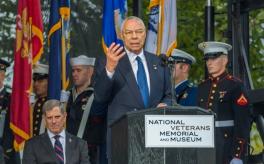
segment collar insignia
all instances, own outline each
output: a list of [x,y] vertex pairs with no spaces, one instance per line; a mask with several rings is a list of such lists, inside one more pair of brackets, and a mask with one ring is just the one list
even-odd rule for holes
[[189,93],[185,92],[182,97],[184,99],[186,99],[188,95],[188,94]]

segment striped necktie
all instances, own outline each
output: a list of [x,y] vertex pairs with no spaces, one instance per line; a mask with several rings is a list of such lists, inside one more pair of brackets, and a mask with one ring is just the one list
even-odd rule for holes
[[59,139],[60,137],[60,135],[55,135],[54,137],[55,141],[54,148],[56,155],[57,158],[60,164],[64,164],[64,160],[63,149],[62,145]]
[[137,82],[140,90],[141,96],[142,96],[145,108],[147,108],[149,105],[149,92],[148,88],[147,79],[145,71],[144,66],[140,57],[138,55],[136,58],[138,64],[137,77]]

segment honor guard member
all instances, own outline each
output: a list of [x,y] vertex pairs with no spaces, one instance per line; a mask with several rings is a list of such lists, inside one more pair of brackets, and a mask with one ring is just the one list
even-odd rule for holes
[[31,101],[33,104],[33,136],[36,136],[45,132],[45,129],[44,120],[42,120],[42,108],[44,104],[47,100],[48,84],[48,76],[49,66],[47,65],[38,63],[38,64],[35,65],[33,69],[33,82],[34,80],[33,87],[35,97],[31,97]]
[[175,88],[175,94],[176,102],[181,105],[186,106],[194,106],[196,105],[197,93],[197,87],[193,86],[193,84],[188,80],[189,74],[190,68],[191,70],[191,65],[195,63],[196,59],[191,55],[183,51],[178,49],[174,49],[169,60],[173,62],[174,63],[174,67],[173,76]]
[[89,150],[89,155],[91,164],[96,164],[98,160],[99,148],[98,150],[99,145],[105,142],[106,120],[106,112],[105,114],[106,109],[95,103],[94,98],[94,93],[93,95],[94,90],[92,86],[92,77],[94,69],[95,58],[90,58],[86,56],[82,55],[74,58],[71,58],[70,63],[72,67],[72,75],[74,87],[70,90],[70,94],[67,105],[67,111],[68,115],[67,120],[67,131],[72,134],[77,136],[87,141]]
[[0,145],[3,147],[6,164],[12,164],[16,163],[15,160],[15,155],[13,147],[13,140],[14,138],[11,130],[9,126],[10,120],[10,96],[11,96],[9,92],[6,89],[4,85],[4,83],[6,68],[10,66],[10,64],[6,61],[2,59],[0,59]]
[[198,106],[212,111],[216,113],[215,123],[215,127],[216,163],[219,164],[243,164],[244,157],[247,151],[247,145],[249,134],[249,100],[242,81],[226,72],[226,67],[228,63],[228,51],[231,50],[232,46],[228,44],[220,42],[204,42],[200,43],[198,47],[204,52],[204,59],[206,62],[207,69],[209,74],[209,78],[202,82],[198,87],[198,96],[197,100]]

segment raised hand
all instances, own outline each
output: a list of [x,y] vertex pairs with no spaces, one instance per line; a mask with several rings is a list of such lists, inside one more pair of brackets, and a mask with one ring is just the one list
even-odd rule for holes
[[112,72],[114,72],[117,65],[120,59],[125,55],[125,51],[122,50],[124,49],[120,44],[112,43],[108,49],[107,48],[106,57],[106,67],[107,71]]

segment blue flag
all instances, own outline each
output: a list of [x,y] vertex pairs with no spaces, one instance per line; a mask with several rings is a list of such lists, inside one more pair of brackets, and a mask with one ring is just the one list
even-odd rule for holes
[[120,38],[121,31],[121,27],[122,23],[126,16],[127,10],[127,1],[125,0],[104,0],[103,17],[103,26],[102,30],[103,42],[103,47],[105,52],[106,48],[110,46],[112,42],[116,42],[117,43],[122,44],[121,37]]
[[68,78],[68,74],[69,56],[68,51],[69,53],[69,28],[70,8],[70,4],[69,0],[51,0],[50,14],[49,27],[49,34],[48,34],[50,54],[49,55],[49,68],[48,91],[48,99],[55,99],[60,100],[61,90],[66,90],[69,82]]

